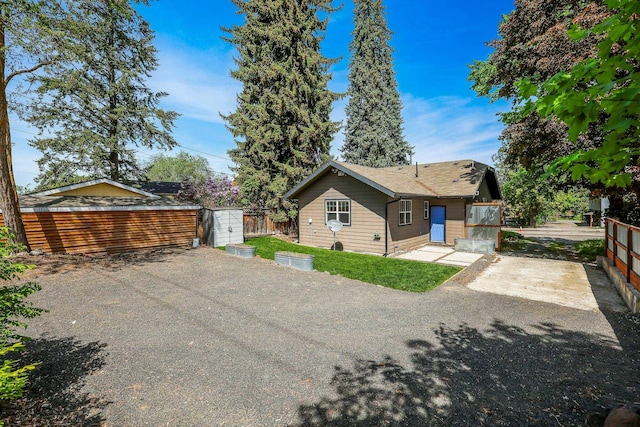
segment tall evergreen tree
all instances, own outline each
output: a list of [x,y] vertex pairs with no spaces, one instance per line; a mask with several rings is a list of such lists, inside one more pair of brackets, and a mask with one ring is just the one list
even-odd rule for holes
[[349,101],[346,109],[347,121],[345,133],[345,142],[341,150],[342,156],[346,161],[372,167],[382,167],[408,164],[414,149],[405,140],[403,135],[401,111],[402,107],[392,62],[393,49],[389,45],[393,33],[388,29],[381,0],[355,0],[353,38],[350,45],[351,61],[349,67],[349,86],[348,91]]
[[5,224],[15,236],[16,241],[28,248],[28,243],[21,215],[12,166],[12,145],[10,128],[9,111],[17,111],[16,99],[28,99],[28,97],[12,97],[13,94],[22,94],[19,85],[21,78],[37,72],[59,60],[60,52],[64,51],[65,37],[58,24],[69,18],[58,2],[53,0],[12,0],[10,1],[0,1],[0,206]]
[[153,93],[144,82],[157,67],[156,50],[153,45],[154,35],[148,24],[133,8],[128,0],[68,0],[70,10],[77,15],[78,24],[69,30],[74,42],[69,53],[71,61],[59,64],[49,72],[35,79],[41,83],[37,91],[40,98],[25,118],[40,131],[40,135],[29,142],[44,154],[38,161],[41,173],[35,180],[41,189],[77,181],[79,177],[88,178],[108,177],[117,181],[132,181],[144,177],[145,169],[136,159],[135,146],[170,148],[176,144],[170,132],[178,113],[159,108],[158,103],[165,93]]
[[[335,10],[331,5],[331,0],[231,0],[245,18],[244,24],[224,29],[230,36],[224,39],[236,47],[239,56],[235,59],[238,68],[231,72],[232,76],[243,83],[243,88],[237,99],[238,105],[235,111],[223,117],[238,146],[228,152],[235,164],[236,180],[241,188],[244,203],[258,209],[267,208],[272,210],[274,221],[283,221],[296,215],[296,206],[282,197],[286,191],[305,177],[329,156],[330,142],[339,125],[329,118],[333,102],[340,96],[329,90],[327,84],[331,77],[328,69],[335,61],[320,54],[320,47],[328,21],[328,14]],[[319,13],[325,14],[325,19],[320,20]]]

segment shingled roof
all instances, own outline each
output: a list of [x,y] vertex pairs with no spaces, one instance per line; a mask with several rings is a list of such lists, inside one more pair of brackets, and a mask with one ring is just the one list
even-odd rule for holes
[[363,166],[332,160],[324,163],[317,170],[295,187],[285,194],[285,198],[295,198],[305,189],[323,175],[330,172],[343,173],[352,177],[374,188],[391,197],[425,197],[448,198],[464,198],[473,197],[479,189],[480,185],[485,177],[489,184],[493,199],[502,199],[494,170],[490,166],[473,160],[468,159],[454,161],[412,165],[381,168],[375,168]]
[[186,210],[199,209],[199,206],[187,203],[168,197],[122,197],[100,196],[68,196],[46,195],[24,195],[19,197],[20,205],[22,212],[45,212],[68,211],[95,211],[126,210],[130,211],[137,210]]

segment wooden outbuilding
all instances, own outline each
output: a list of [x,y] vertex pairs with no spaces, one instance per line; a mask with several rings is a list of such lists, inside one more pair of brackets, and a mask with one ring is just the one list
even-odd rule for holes
[[199,206],[184,203],[173,198],[163,197],[107,179],[100,179],[19,197],[22,216],[30,246],[34,250],[39,249],[46,253],[113,253],[168,246],[191,246],[197,235]]

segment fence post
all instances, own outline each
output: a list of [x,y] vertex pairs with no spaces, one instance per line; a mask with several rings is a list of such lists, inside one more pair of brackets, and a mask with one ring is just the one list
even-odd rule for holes
[[605,253],[606,257],[610,259],[609,254],[609,242],[612,237],[609,233],[609,229],[610,219],[606,217],[605,224],[605,237],[606,235],[605,244]]
[[627,230],[627,240],[626,273],[626,279],[628,283],[630,283],[631,276],[630,276],[633,257],[632,256],[632,227],[628,225]]
[[612,221],[613,223],[613,227],[611,227],[613,230],[613,259],[612,259],[614,266],[616,262],[616,258],[618,257],[618,224]]

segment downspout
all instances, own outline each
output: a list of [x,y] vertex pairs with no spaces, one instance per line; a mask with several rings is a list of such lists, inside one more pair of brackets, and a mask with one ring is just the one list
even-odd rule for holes
[[388,207],[390,204],[398,202],[400,198],[390,201],[385,204],[385,219],[384,217],[385,222],[384,226],[385,234],[385,251],[383,255],[385,257],[389,255],[388,250]]

